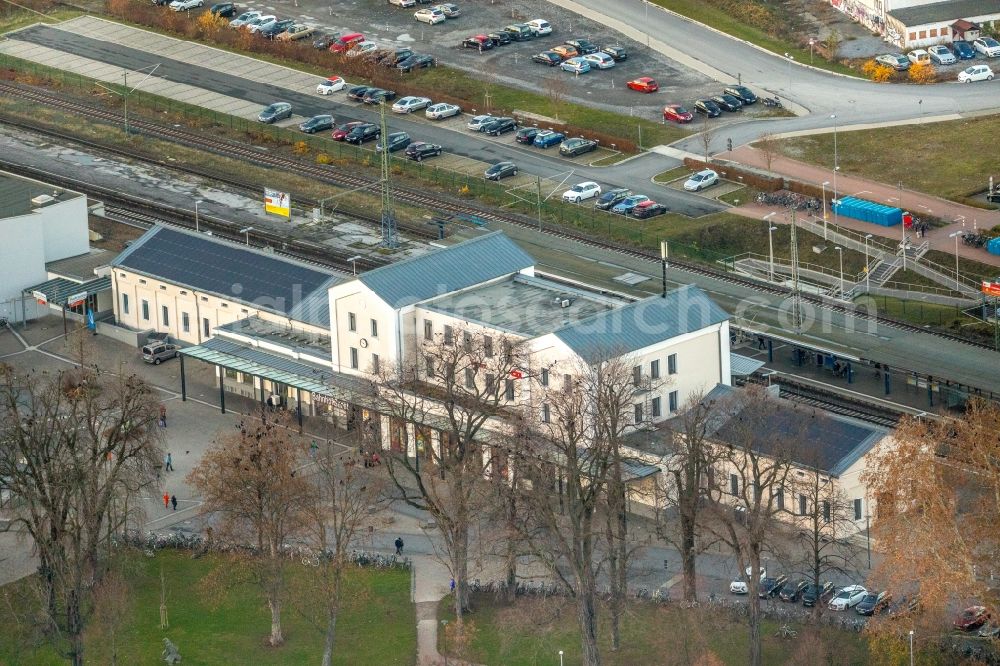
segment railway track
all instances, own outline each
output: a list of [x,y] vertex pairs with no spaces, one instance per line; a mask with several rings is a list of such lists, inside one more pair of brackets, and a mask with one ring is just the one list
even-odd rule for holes
[[[359,189],[376,187],[377,179],[347,173],[326,165],[315,165],[269,153],[259,148],[232,141],[210,138],[179,128],[142,120],[132,120],[129,125],[133,130],[149,136],[168,140],[233,159],[248,160],[262,166],[280,169],[340,187]],[[610,244],[578,232],[551,228],[538,229],[537,220],[514,213],[500,213],[472,202],[460,201],[407,186],[395,186],[393,192],[396,200],[455,215],[472,215],[490,222],[502,223],[533,229],[538,233],[561,239],[569,239],[603,250],[609,250],[658,265],[660,258],[652,252]],[[992,346],[941,331],[931,330],[905,322],[865,312],[858,312],[848,306],[810,294],[800,294],[801,301],[822,309],[904,331],[923,333],[985,350],[994,351]],[[0,82],[0,93],[23,98],[96,120],[117,124],[122,120],[118,112],[64,98],[35,89]],[[689,273],[722,281],[762,293],[789,298],[793,293],[787,288],[750,279],[691,262],[671,260],[671,266]],[[169,168],[221,181],[245,190],[252,186],[229,175],[213,173],[185,165],[170,163]],[[79,144],[88,145],[86,140],[19,121],[7,123]],[[90,144],[99,150],[112,152],[135,159],[148,160],[144,156],[122,149]],[[426,229],[400,226],[407,233],[425,237],[434,235]],[[311,260],[316,260],[316,248],[303,248]],[[360,215],[361,219],[374,222],[376,217]],[[294,242],[288,242],[288,250],[294,250]],[[254,193],[260,189],[252,185]]]

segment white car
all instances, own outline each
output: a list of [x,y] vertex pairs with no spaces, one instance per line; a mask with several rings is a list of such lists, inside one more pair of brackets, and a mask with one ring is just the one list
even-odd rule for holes
[[342,77],[336,76],[331,76],[317,85],[317,93],[323,95],[328,95],[341,90],[345,87],[346,83]]
[[372,52],[378,49],[379,47],[377,43],[369,41],[363,41],[357,43],[347,52],[347,56],[353,58]]
[[261,28],[270,23],[277,21],[276,15],[262,15],[245,23],[243,27],[245,27],[252,33],[258,32]]
[[928,48],[927,50],[931,59],[939,65],[948,65],[953,64],[958,60],[949,48],[943,45],[936,45]]
[[911,63],[916,64],[930,64],[930,57],[927,51],[919,48],[908,53],[907,56]]
[[526,24],[538,36],[547,35],[552,33],[552,27],[550,23],[543,19],[534,19],[526,22]]
[[706,169],[691,176],[683,185],[684,189],[688,191],[699,191],[719,182],[718,175],[714,170]]
[[442,11],[432,8],[429,9],[426,8],[415,11],[414,18],[419,21],[432,25],[445,22],[447,19]]
[[862,601],[867,594],[867,590],[864,586],[858,585],[851,585],[840,589],[828,603],[828,609],[835,611],[843,611],[852,608]]
[[983,37],[973,41],[973,45],[976,51],[988,57],[995,57],[1000,56],[1000,42],[990,37]]
[[192,9],[202,7],[204,3],[203,0],[175,0],[168,6],[174,11],[183,11]]
[[260,17],[262,13],[258,11],[248,11],[240,15],[229,23],[229,27],[234,28],[238,28],[255,19]]
[[570,189],[564,192],[562,196],[563,200],[572,203],[578,203],[583,200],[593,198],[599,196],[602,192],[601,187],[596,182],[588,181],[577,184]]
[[425,97],[407,96],[400,99],[392,105],[392,111],[398,113],[410,113],[413,111],[425,108],[431,103],[430,99]]
[[[748,594],[748,581],[741,579],[730,582],[730,593],[735,594]],[[761,580],[766,576],[766,571],[764,567],[760,567],[759,572]],[[752,570],[749,566],[745,570],[747,580],[750,577]]]
[[972,65],[958,74],[958,81],[965,83],[976,81],[991,80],[994,78],[994,74],[990,67],[986,65]]
[[457,115],[461,112],[461,108],[456,105],[445,103],[440,103],[429,106],[424,113],[427,118],[437,120]]
[[615,62],[613,58],[605,53],[599,52],[597,53],[589,54],[581,57],[586,61],[594,68],[601,69],[608,69],[615,66]]
[[416,0],[388,0],[390,4],[396,5],[403,8],[408,8],[412,7],[416,5]]
[[499,118],[489,115],[477,115],[470,120],[467,124],[467,129],[474,131],[481,131],[482,126],[489,122],[490,122]]

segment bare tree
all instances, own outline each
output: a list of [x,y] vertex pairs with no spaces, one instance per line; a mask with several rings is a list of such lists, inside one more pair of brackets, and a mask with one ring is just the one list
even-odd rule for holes
[[281,614],[285,593],[285,568],[287,558],[281,549],[292,538],[305,534],[316,495],[315,486],[298,470],[303,461],[300,449],[284,417],[276,418],[262,409],[257,420],[242,420],[236,427],[236,431],[219,437],[187,479],[203,498],[201,513],[218,518],[217,533],[238,543],[255,546],[256,554],[247,560],[252,579],[261,589],[271,612],[270,646],[278,646],[284,642]]
[[780,153],[780,141],[772,134],[768,133],[763,135],[754,143],[754,147],[760,151],[764,159],[768,173],[772,173],[772,167],[773,161]]
[[708,116],[706,115],[703,121],[701,130],[699,133],[699,137],[702,143],[703,148],[704,160],[707,165],[711,162],[711,144],[715,134],[714,130],[710,126],[708,122]]
[[40,562],[41,609],[50,638],[74,665],[84,663],[83,630],[92,589],[104,573],[104,559],[110,536],[122,527],[129,500],[156,482],[154,468],[160,459],[160,433],[156,426],[159,404],[150,386],[133,374],[110,375],[83,365],[74,369],[52,373],[32,371],[21,375],[7,365],[0,368],[0,477],[14,499],[6,529],[22,528],[32,537]]
[[559,120],[559,114],[564,105],[569,93],[569,88],[568,84],[563,76],[548,76],[543,79],[543,89],[550,102],[551,115],[554,119]]

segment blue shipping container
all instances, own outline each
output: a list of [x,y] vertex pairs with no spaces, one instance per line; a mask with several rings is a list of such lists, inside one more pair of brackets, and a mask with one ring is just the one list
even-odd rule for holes
[[838,202],[833,204],[833,211],[840,215],[887,227],[901,224],[903,211],[897,207],[893,207],[853,197],[841,197]]

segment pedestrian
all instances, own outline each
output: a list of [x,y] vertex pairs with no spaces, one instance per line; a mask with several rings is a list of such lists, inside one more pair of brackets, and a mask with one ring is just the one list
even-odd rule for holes
[[167,411],[165,405],[160,405],[160,423],[161,427],[166,428],[166,419]]
[[163,496],[164,506],[165,508],[169,508],[169,504],[170,496],[169,494],[165,492]]
[[402,555],[403,547],[404,547],[404,543],[401,537],[397,537],[394,543],[396,550],[396,555]]
[[175,495],[172,495],[170,499],[171,504],[174,511],[176,511],[177,507],[178,501]]
[[372,466],[381,465],[381,460],[379,455],[377,452],[373,452],[372,457]]
[[757,337],[758,345],[758,349],[761,350],[765,349],[765,340],[764,336],[758,335]]
[[266,404],[268,411],[273,411],[274,405],[273,400],[273,396],[269,395],[266,400]]
[[167,452],[165,459],[165,471],[174,471],[172,463],[172,456],[170,452]]
[[452,577],[450,581],[450,590],[452,594],[454,594],[456,585],[455,583],[455,579]]
[[310,447],[310,457],[315,459],[318,451],[319,447],[315,439],[312,439]]

